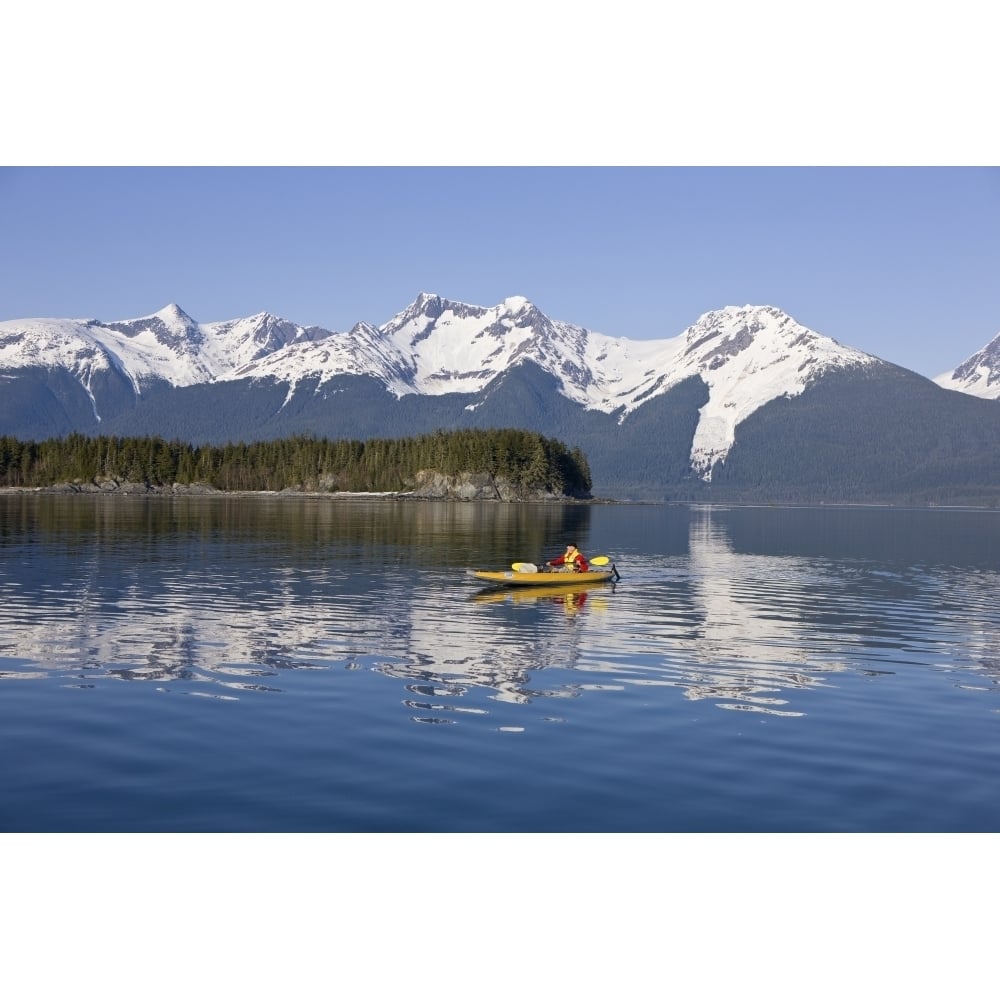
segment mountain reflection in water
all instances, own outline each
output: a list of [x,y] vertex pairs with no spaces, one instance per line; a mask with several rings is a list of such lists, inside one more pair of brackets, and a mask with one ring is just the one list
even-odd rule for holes
[[[864,558],[839,558],[835,537],[830,552],[794,551],[795,517],[788,518],[780,552],[735,546],[744,512],[658,508],[543,508],[541,518],[485,505],[354,503],[283,498],[270,501],[104,501],[82,498],[6,497],[0,589],[0,680],[50,679],[86,687],[113,681],[154,682],[161,691],[224,697],[283,693],[293,672],[367,669],[405,682],[405,702],[421,721],[488,716],[490,700],[520,705],[578,697],[582,692],[663,687],[722,709],[794,717],[807,711],[795,692],[822,689],[843,672],[883,678],[912,662],[949,669],[957,656],[981,684],[995,685],[1000,661],[993,570],[888,564]],[[572,532],[590,552],[595,517],[628,530],[595,532],[594,545],[616,557],[623,580],[617,585],[477,589],[454,559],[481,565],[483,549],[500,564],[557,550]],[[615,550],[615,533],[624,540],[641,523],[642,546]],[[824,545],[811,531],[805,549]]]

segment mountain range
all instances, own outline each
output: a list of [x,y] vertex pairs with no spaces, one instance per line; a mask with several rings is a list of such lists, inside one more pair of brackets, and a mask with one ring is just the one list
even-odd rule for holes
[[0,435],[36,440],[71,433],[157,436],[197,443],[259,440],[298,434],[359,439],[397,437],[467,426],[536,429],[588,454],[596,496],[656,500],[997,503],[1000,491],[1000,337],[952,371],[932,380],[810,330],[773,306],[730,307],[707,313],[674,338],[644,341],[616,338],[547,317],[525,298],[515,296],[489,308],[423,294],[381,326],[360,322],[346,333],[302,326],[266,313],[226,322],[199,323],[173,304],[150,316],[124,321],[33,319],[0,321]]

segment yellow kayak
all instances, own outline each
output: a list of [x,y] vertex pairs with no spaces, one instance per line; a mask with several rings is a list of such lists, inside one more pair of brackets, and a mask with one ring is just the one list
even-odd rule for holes
[[544,573],[509,570],[496,571],[480,570],[468,570],[469,574],[479,580],[505,586],[559,587],[578,586],[583,584],[607,582],[617,575],[616,569],[612,566],[606,569],[577,573],[551,572]]

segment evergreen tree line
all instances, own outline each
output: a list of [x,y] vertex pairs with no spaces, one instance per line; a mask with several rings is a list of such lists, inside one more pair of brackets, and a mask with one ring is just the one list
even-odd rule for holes
[[0,487],[44,487],[66,482],[112,479],[157,486],[205,484],[224,491],[274,491],[289,489],[359,492],[404,491],[413,487],[417,472],[425,469],[451,476],[463,473],[483,473],[506,480],[523,491],[541,490],[574,496],[588,496],[592,486],[590,468],[582,451],[532,431],[509,429],[464,429],[400,439],[338,440],[301,436],[251,443],[196,445],[154,437],[93,437],[77,434],[35,442],[0,435]]

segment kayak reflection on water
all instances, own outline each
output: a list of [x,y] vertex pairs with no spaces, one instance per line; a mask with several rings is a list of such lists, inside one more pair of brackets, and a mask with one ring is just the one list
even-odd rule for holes
[[542,602],[562,606],[567,616],[574,617],[580,612],[590,597],[591,602],[606,608],[606,602],[600,595],[613,592],[614,588],[598,583],[567,583],[562,585],[542,588],[506,588],[490,587],[482,589],[469,598],[475,603],[483,604],[508,602],[518,604]]

